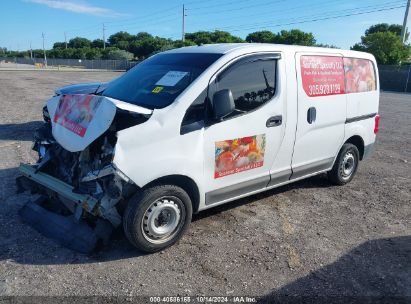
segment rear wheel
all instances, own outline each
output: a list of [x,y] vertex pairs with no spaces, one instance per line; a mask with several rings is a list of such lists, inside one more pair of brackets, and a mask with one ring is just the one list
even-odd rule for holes
[[358,148],[354,145],[349,143],[345,143],[342,147],[333,166],[332,170],[328,172],[328,176],[330,180],[334,183],[338,185],[344,185],[352,180],[358,168],[359,160],[360,159],[359,154]]
[[172,185],[159,185],[144,190],[134,196],[129,202],[124,213],[123,220],[123,225],[126,236],[131,243],[140,250],[146,252],[156,252],[170,246],[179,240],[186,230],[187,230],[192,217],[192,204],[189,196],[182,188]]

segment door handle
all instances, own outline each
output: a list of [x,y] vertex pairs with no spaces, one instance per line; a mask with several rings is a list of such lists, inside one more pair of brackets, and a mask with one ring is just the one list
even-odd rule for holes
[[316,108],[314,107],[310,107],[307,112],[307,121],[310,125],[311,124],[314,122],[315,122],[316,118]]
[[273,116],[268,119],[266,123],[266,127],[271,127],[280,126],[282,123],[282,115],[276,115],[278,116]]

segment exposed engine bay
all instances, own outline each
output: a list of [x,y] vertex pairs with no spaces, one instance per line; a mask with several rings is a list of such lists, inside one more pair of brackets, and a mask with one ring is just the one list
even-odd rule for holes
[[[102,223],[106,226],[105,231],[110,231],[121,224],[121,215],[127,200],[138,190],[137,186],[114,165],[113,161],[117,139],[117,132],[136,125],[143,123],[149,119],[150,114],[144,113],[139,113],[114,107],[113,117],[107,130],[102,129],[102,134],[97,133],[90,127],[86,132],[94,132],[96,139],[86,145],[85,149],[78,151],[70,151],[64,148],[62,144],[52,133],[58,134],[59,128],[65,132],[70,132],[66,126],[59,124],[56,118],[58,110],[51,114],[48,110],[54,108],[47,105],[43,109],[44,124],[34,132],[33,148],[38,154],[38,161],[34,166],[24,165],[20,168],[22,175],[16,179],[20,191],[29,190],[33,193],[39,194],[44,198],[40,205],[48,210],[63,216],[70,217],[76,221],[86,223],[93,228]],[[59,108],[66,95],[54,97],[60,100]],[[72,119],[72,123],[79,123],[80,119]],[[98,235],[103,239],[107,239],[107,235]],[[90,117],[91,123],[98,118]],[[83,119],[84,113],[80,113],[81,119]],[[71,130],[74,136],[81,138]]]

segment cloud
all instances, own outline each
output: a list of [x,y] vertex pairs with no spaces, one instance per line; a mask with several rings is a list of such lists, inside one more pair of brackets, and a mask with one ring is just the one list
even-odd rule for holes
[[76,13],[92,15],[96,16],[115,17],[120,16],[124,16],[124,14],[119,13],[109,9],[85,4],[76,3],[71,1],[57,0],[25,0],[25,2],[29,2],[38,4],[45,5],[51,8],[63,10]]

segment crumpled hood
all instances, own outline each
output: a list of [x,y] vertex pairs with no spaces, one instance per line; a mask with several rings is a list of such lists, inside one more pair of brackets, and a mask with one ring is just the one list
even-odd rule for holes
[[72,94],[68,95],[56,96],[50,99],[47,103],[47,108],[50,115],[52,127],[52,133],[57,142],[65,149],[71,152],[76,152],[84,150],[90,144],[106,131],[111,125],[116,114],[116,108],[143,114],[151,114],[152,110],[104,96],[81,94]]

